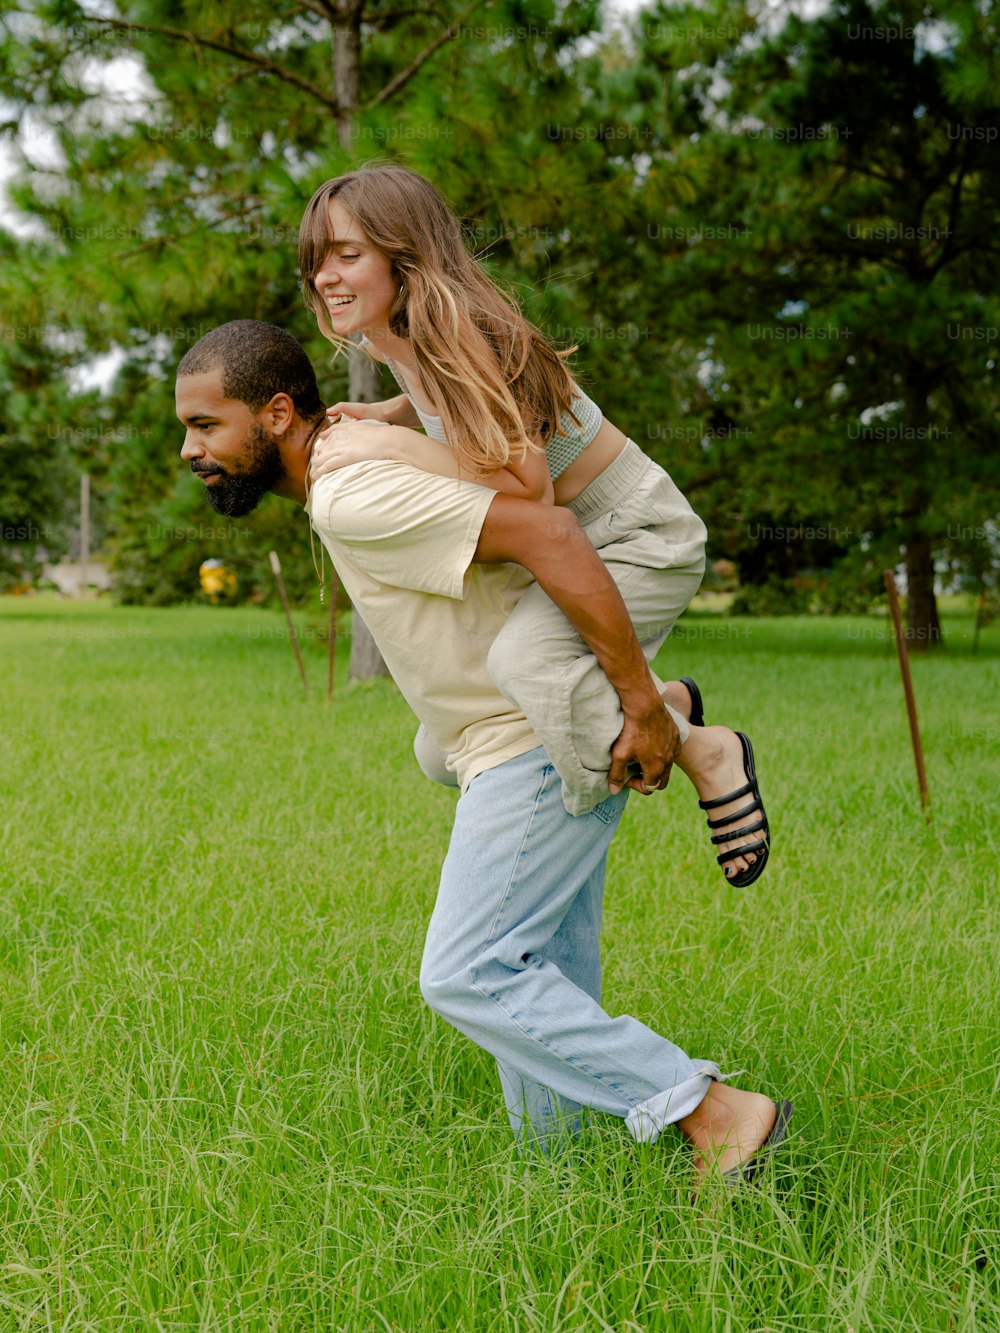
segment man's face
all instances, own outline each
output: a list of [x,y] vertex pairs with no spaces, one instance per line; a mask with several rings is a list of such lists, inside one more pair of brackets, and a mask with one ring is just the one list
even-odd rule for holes
[[230,517],[241,517],[251,512],[285,474],[278,437],[267,430],[244,403],[223,397],[220,370],[206,373],[180,376],[176,380],[175,398],[177,415],[186,429],[181,455],[204,484],[209,502],[217,513]]

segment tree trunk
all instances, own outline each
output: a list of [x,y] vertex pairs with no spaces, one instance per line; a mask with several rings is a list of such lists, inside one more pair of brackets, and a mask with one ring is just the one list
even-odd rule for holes
[[[337,127],[338,141],[342,147],[349,147],[353,136],[353,119],[360,101],[360,29],[363,0],[336,0],[332,24],[333,79],[337,108]],[[352,632],[349,679],[365,679],[390,674],[372,635],[356,607],[352,607]],[[355,348],[350,354],[348,398],[354,402],[376,402],[382,397],[378,369],[370,359]]]
[[333,38],[332,45],[334,92],[337,104],[337,134],[340,147],[349,147],[353,136],[353,119],[360,102],[360,60],[362,0],[335,0],[333,11],[335,16],[331,22]]
[[930,648],[939,646],[943,643],[934,589],[933,554],[929,540],[923,536],[915,536],[906,544],[907,602],[907,621],[906,638],[910,653],[926,653]]
[[349,673],[349,679],[369,679],[390,674],[388,668],[370,631],[356,608],[352,606],[352,631]]
[[[365,679],[389,674],[388,669],[366,624],[355,606],[352,610],[352,632],[349,679]],[[369,402],[379,400],[382,396],[377,367],[365,354],[354,348],[350,354],[349,375],[349,402]]]
[[905,421],[912,431],[911,455],[907,472],[907,497],[904,509],[904,535],[907,573],[906,638],[910,653],[923,653],[941,645],[942,639],[934,586],[933,549],[926,528],[932,508],[932,489],[928,482],[929,455],[924,452],[920,443],[931,424],[928,400],[930,386],[926,370],[908,355],[905,364]]

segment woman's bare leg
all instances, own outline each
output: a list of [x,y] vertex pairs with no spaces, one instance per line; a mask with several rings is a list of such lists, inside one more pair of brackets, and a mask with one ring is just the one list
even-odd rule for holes
[[[716,799],[744,786],[747,782],[742,746],[736,734],[728,728],[720,726],[697,727],[691,725],[689,739],[682,746],[677,764],[694,785],[701,800]],[[686,687],[680,682],[665,683],[661,698],[686,718],[690,717],[691,697]],[[735,856],[722,867],[728,879],[751,866],[757,859],[753,852],[743,856]],[[748,798],[744,796],[711,811],[712,819],[720,819],[746,806]],[[731,847],[745,845],[751,835],[744,835],[732,841],[718,844],[716,854],[720,855]],[[762,822],[762,815],[759,809],[740,821],[740,826],[745,827]]]

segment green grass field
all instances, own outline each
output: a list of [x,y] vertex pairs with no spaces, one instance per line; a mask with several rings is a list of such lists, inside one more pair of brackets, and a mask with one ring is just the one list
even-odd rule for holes
[[715,866],[697,800],[679,772],[664,796],[632,799],[610,857],[604,933],[605,1007],[639,1016],[693,1053],[748,1072],[738,1083],[795,1100],[794,1132],[760,1188],[738,1192],[710,1218],[692,1209],[690,1156],[675,1130],[642,1147],[610,1116],[596,1119],[582,1162],[525,1169],[515,1154],[490,1058],[427,1011],[418,991],[418,963],[456,796],[422,778],[410,753],[414,718],[389,681],[347,687],[344,657],[333,706],[323,705],[324,645],[313,632],[304,643],[313,696],[304,699],[279,617],[260,609],[130,609],[38,599],[2,600],[0,1007],[3,1064],[0,1328],[80,1330],[661,1330],[670,1333],[807,1330],[964,1330],[1000,1328],[1000,1128],[998,1122],[997,790],[1000,785],[1000,630],[986,631],[974,656],[968,615],[946,618],[947,653],[913,664],[934,812],[929,828],[920,815],[894,648],[880,619],[763,621],[688,616],[656,663],[663,676],[695,675],[709,716],[752,735],[775,844],[767,876],[747,890],[730,889]]

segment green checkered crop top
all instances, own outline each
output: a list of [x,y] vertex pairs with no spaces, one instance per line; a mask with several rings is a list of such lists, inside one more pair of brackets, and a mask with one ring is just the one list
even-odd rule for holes
[[[554,434],[546,447],[546,458],[552,479],[559,477],[591,443],[597,434],[604,419],[600,407],[577,387],[572,402],[572,408],[581,423],[578,427],[568,412],[563,411],[560,422],[561,433]],[[439,442],[447,444],[441,417],[424,412],[411,398],[411,402],[427,435]],[[391,361],[385,360],[404,395],[409,396],[404,380]],[[361,346],[368,341],[362,337]]]

